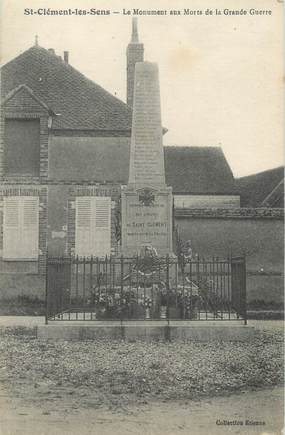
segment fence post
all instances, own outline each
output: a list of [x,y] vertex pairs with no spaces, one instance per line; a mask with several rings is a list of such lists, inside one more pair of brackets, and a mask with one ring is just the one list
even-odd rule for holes
[[48,258],[49,260],[48,253],[48,248],[46,251],[46,268],[45,287],[45,322],[46,326],[48,323],[48,288]]
[[83,320],[87,319],[86,318],[86,258],[84,255],[83,260],[83,268],[82,285],[83,303]]
[[244,318],[244,324],[247,325],[247,297],[246,280],[246,257],[244,254],[243,259],[243,287],[242,285],[243,290],[243,294]]
[[170,336],[170,315],[169,296],[169,258],[169,254],[167,254],[166,259],[166,278],[167,296],[167,302],[166,315],[167,321],[166,332],[165,337],[167,341],[170,341],[171,337]]
[[122,254],[121,256],[121,266],[120,283],[120,323],[122,339],[124,338],[123,329],[123,317],[122,315],[123,303],[122,299],[123,295],[123,289],[124,267],[124,258]]
[[184,321],[185,319],[185,312],[186,314],[185,305],[185,258],[183,254],[182,256],[182,266],[181,270],[182,276],[182,317]]

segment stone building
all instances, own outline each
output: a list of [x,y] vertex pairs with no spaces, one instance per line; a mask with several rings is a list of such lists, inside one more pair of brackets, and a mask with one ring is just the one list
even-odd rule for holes
[[[67,51],[61,58],[54,50],[41,47],[37,43],[2,67],[1,74],[0,200],[0,281],[1,295],[29,291],[38,294],[43,292],[47,250],[50,255],[109,255],[120,251],[119,230],[121,187],[127,184],[128,178],[135,62],[144,61],[144,46],[139,41],[137,27],[134,21],[131,41],[127,48],[127,105],[97,84],[90,80],[70,65]],[[177,224],[187,210],[199,211],[201,216],[206,209],[209,217],[209,210],[221,211],[240,210],[240,195],[231,170],[220,147],[187,147],[169,146],[164,148],[166,184],[173,187],[174,206],[177,211]],[[191,223],[188,215],[189,227],[185,233],[187,238],[191,232]]]

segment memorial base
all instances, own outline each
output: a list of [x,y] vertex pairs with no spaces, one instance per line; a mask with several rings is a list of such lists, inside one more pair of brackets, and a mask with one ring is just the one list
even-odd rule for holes
[[151,245],[157,252],[157,256],[165,256],[172,253],[172,238],[173,234],[172,213],[173,204],[172,201],[172,188],[168,187],[157,188],[146,186],[128,186],[122,190],[122,254],[125,256],[131,256],[139,254],[144,246]]

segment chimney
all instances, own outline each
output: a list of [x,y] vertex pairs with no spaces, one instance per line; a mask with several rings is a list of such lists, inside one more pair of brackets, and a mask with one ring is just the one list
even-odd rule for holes
[[134,86],[135,70],[135,63],[144,61],[144,48],[143,44],[139,42],[138,29],[137,22],[137,18],[133,17],[132,20],[132,32],[131,41],[127,47],[127,104],[132,107],[133,105]]
[[64,51],[64,62],[68,64],[69,62],[69,52],[68,51]]
[[55,50],[53,48],[49,48],[48,51],[50,54],[55,54]]

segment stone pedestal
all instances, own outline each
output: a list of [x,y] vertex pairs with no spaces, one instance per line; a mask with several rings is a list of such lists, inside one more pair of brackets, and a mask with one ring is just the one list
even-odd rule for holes
[[157,251],[158,255],[163,256],[172,253],[172,188],[168,187],[157,189],[147,187],[143,188],[127,187],[122,190],[122,254],[128,256],[136,255],[143,246],[151,244]]

